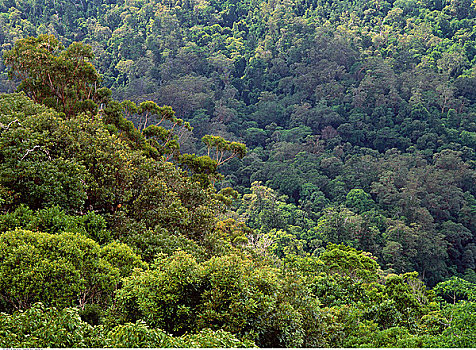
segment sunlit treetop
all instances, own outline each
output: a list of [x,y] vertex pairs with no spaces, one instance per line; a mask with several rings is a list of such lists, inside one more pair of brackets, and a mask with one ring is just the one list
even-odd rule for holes
[[73,43],[67,49],[52,35],[41,35],[36,38],[30,37],[16,41],[14,47],[4,54],[4,63],[9,69],[9,78],[21,80],[17,90],[23,91],[36,102],[44,104],[65,114],[67,118],[82,112],[97,113],[98,105],[106,101],[111,92],[106,88],[100,88],[100,76],[90,61],[94,56],[90,46],[77,42]]

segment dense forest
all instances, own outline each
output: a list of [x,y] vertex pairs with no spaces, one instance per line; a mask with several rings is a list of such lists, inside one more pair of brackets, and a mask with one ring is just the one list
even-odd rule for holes
[[469,0],[327,0],[94,0],[0,0],[0,234],[0,346],[29,347],[476,347],[476,4]]

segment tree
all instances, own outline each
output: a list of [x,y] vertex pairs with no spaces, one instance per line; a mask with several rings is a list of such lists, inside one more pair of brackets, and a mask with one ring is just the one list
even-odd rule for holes
[[41,303],[36,303],[26,310],[17,310],[11,315],[0,313],[0,346],[27,347],[102,347],[104,343],[104,335],[99,332],[95,332],[93,327],[82,320],[79,314],[79,309],[75,308],[70,308],[60,309],[48,307]]
[[258,346],[301,346],[322,340],[322,333],[311,334],[312,328],[320,328],[312,322],[318,314],[317,303],[298,276],[283,277],[277,269],[246,257],[235,254],[214,257],[200,264],[188,254],[178,250],[172,257],[158,256],[150,271],[138,271],[124,281],[124,286],[117,294],[117,307],[112,314],[120,322],[134,322],[139,319],[143,319],[151,326],[161,328],[176,335],[209,329],[227,331],[242,339],[255,341]]
[[360,214],[374,208],[375,207],[375,203],[372,199],[370,195],[361,189],[353,189],[347,194],[345,204],[349,208],[356,210],[357,213]]
[[331,274],[336,274],[348,277],[355,283],[359,281],[372,282],[377,281],[379,266],[372,255],[341,244],[332,244],[332,243],[327,246],[325,251],[318,257],[324,264],[326,271]]
[[23,91],[36,102],[52,107],[70,117],[81,112],[88,112],[95,114],[98,109],[98,104],[104,103],[110,94],[110,90],[99,87],[100,77],[91,63],[93,57],[92,48],[76,41],[66,49],[53,35],[41,35],[36,38],[32,37],[16,41],[14,47],[4,54],[4,62],[10,68],[9,73],[10,78],[22,80],[18,88]]
[[102,326],[93,326],[82,320],[80,310],[76,308],[67,308],[60,310],[53,307],[47,307],[41,303],[35,303],[29,310],[16,311],[11,315],[0,313],[0,346],[27,347],[110,347],[114,348],[127,347],[185,348],[190,347],[225,347],[242,348],[255,346],[251,341],[240,341],[236,336],[222,330],[214,331],[210,329],[204,329],[197,333],[175,338],[160,329],[154,329],[150,327],[143,321],[122,324],[109,329]]
[[330,207],[324,210],[314,229],[315,233],[315,237],[324,242],[339,244],[342,243],[359,249],[363,249],[375,253],[378,239],[379,231],[375,224],[362,215],[358,215],[346,208],[341,209]]
[[476,298],[476,284],[467,281],[459,277],[453,276],[453,277],[443,282],[438,283],[433,289],[436,293],[436,294],[440,296],[447,302],[454,304],[462,300],[466,300],[474,302]]
[[54,235],[38,232],[20,230],[10,231],[0,234],[0,248],[3,253],[0,259],[0,296],[2,303],[5,307],[4,311],[26,309],[32,306],[35,302],[40,301],[49,306],[59,307],[78,306],[82,308],[87,304],[107,304],[120,281],[121,274],[134,267],[143,266],[142,262],[132,253],[128,247],[120,246],[107,246],[103,249],[96,242],[79,234],[65,233]]
[[137,132],[141,133],[146,139],[149,146],[161,155],[167,160],[179,153],[180,144],[180,140],[186,131],[192,131],[193,129],[188,122],[176,117],[174,112],[170,106],[159,107],[154,101],[145,101],[137,105],[133,101],[126,100],[119,103],[126,118],[135,122],[137,126]]
[[219,136],[207,135],[202,137],[202,141],[207,147],[207,157],[211,155],[217,163],[217,167],[221,165],[235,157],[242,158],[246,155],[247,151],[246,147],[243,143],[235,142],[231,142],[226,140]]

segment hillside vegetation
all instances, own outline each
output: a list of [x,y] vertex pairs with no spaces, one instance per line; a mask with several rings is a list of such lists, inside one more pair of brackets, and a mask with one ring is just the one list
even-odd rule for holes
[[476,275],[476,6],[470,1],[261,1],[83,1],[77,2],[0,0],[0,42],[3,52],[0,68],[0,299],[0,345],[12,347],[475,347]]

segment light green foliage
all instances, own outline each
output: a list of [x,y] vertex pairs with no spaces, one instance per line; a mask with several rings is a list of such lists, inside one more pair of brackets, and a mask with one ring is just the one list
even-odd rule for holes
[[254,347],[254,343],[247,341],[241,341],[232,334],[222,330],[214,331],[210,329],[204,329],[197,333],[184,335],[179,337],[174,337],[159,329],[151,329],[144,321],[137,321],[135,324],[129,323],[117,326],[107,333],[107,338],[106,342],[108,347],[126,347],[131,348],[135,347],[176,348],[238,348]]
[[436,294],[441,297],[447,302],[455,304],[459,301],[464,300],[474,302],[476,298],[476,284],[469,282],[464,279],[457,277],[453,276],[452,278],[443,282],[438,283],[433,289]]
[[370,195],[361,189],[353,189],[347,194],[345,204],[349,208],[356,210],[357,213],[362,213],[374,208],[376,203],[372,200]]
[[309,289],[321,304],[321,316],[328,346],[339,347],[358,347],[421,346],[435,335],[440,335],[448,325],[448,317],[443,314],[433,299],[433,295],[417,277],[416,273],[383,276],[376,262],[364,253],[342,245],[329,245],[319,258],[310,257],[286,256],[286,269],[298,271],[302,274]]
[[203,187],[206,187],[223,177],[221,174],[217,173],[217,162],[212,159],[208,156],[197,156],[194,154],[183,154],[179,156],[179,163],[181,167],[191,172],[191,179],[194,181],[199,181]]
[[198,348],[196,347],[205,348],[242,348],[255,347],[254,343],[248,340],[241,341],[232,334],[222,330],[218,330],[214,331],[210,329],[204,329],[199,332],[195,334],[184,335],[184,336],[174,339],[173,347]]
[[259,182],[254,182],[251,189],[253,193],[244,195],[242,200],[243,202],[242,209],[238,212],[241,214],[247,219],[247,223],[251,228],[258,229],[262,231],[267,231],[273,228],[284,228],[285,224],[285,220],[284,215],[280,209],[280,204],[285,204],[280,199],[275,191],[263,185]]
[[[434,316],[428,320],[429,326],[434,329],[432,336],[427,339],[425,346],[438,347],[474,347],[476,343],[475,333],[476,327],[475,311],[476,306],[474,300],[475,294],[475,284],[457,277],[453,277],[450,279],[440,283],[432,289],[440,298],[442,306],[441,315],[436,315],[440,317],[436,320]],[[424,317],[428,319],[431,315]]]
[[58,207],[47,208],[34,211],[23,205],[19,205],[13,212],[0,215],[0,231],[6,231],[18,228],[22,228],[28,230],[56,234],[64,232],[75,232],[80,233],[102,244],[111,240],[111,234],[106,228],[106,222],[103,217],[93,212],[89,212],[81,216],[68,215]]
[[139,321],[135,323],[127,323],[116,326],[107,333],[107,346],[117,348],[132,348],[136,347],[145,348],[160,348],[164,347],[168,348],[173,347],[174,344],[171,337],[159,329],[150,329],[145,322]]
[[124,280],[124,286],[117,294],[117,307],[110,315],[117,320],[133,322],[139,319],[145,320],[148,324],[178,335],[210,328],[215,330],[222,329],[237,335],[242,339],[250,339],[262,346],[303,346],[308,335],[310,344],[317,338],[322,340],[322,336],[312,334],[310,326],[317,312],[317,307],[300,280],[283,279],[275,268],[260,265],[250,259],[234,255],[216,257],[199,264],[194,258],[181,251],[170,257],[159,256],[152,266],[151,271],[139,272]]
[[46,307],[41,303],[37,303],[25,311],[17,311],[11,315],[0,313],[0,346],[7,347],[53,347],[57,348],[68,347],[74,348],[89,347],[135,348],[139,347],[144,348],[148,347],[161,348],[213,347],[217,348],[238,347],[254,347],[253,343],[249,341],[242,342],[233,335],[222,330],[215,331],[205,329],[195,334],[188,334],[181,337],[173,337],[161,330],[150,328],[145,322],[141,321],[119,325],[108,331],[102,326],[94,326],[82,321],[77,308],[66,308],[61,310]]
[[326,336],[327,344],[326,346],[335,347],[356,347],[360,346],[355,342],[373,338],[378,327],[376,323],[366,320],[362,318],[362,310],[354,306],[343,305],[339,307],[324,308],[322,312],[322,330]]
[[11,315],[0,313],[0,346],[5,347],[54,347],[58,348],[65,347],[102,347],[104,343],[104,338],[100,333],[94,330],[92,326],[81,320],[77,308],[67,308],[60,310],[53,308],[47,308],[43,303],[36,303],[26,310],[16,311]]
[[248,226],[261,232],[266,233],[273,229],[285,229],[291,232],[293,231],[292,226],[299,226],[304,230],[310,229],[315,224],[304,211],[298,209],[295,205],[286,203],[287,196],[280,196],[277,192],[258,181],[252,183],[251,193],[243,195],[238,213],[244,217]]
[[266,234],[266,238],[272,242],[271,246],[269,247],[269,251],[281,258],[282,258],[288,255],[303,255],[306,241],[298,238],[295,234],[281,230],[272,229],[269,233]]
[[378,272],[379,266],[372,255],[341,244],[342,245],[329,244],[324,252],[318,257],[324,264],[326,270],[330,273],[334,273],[351,278],[354,282],[363,281],[368,283],[377,281],[379,277]]
[[417,277],[417,272],[398,275],[391,274],[387,276],[384,281],[384,287],[376,286],[369,293],[373,305],[368,309],[368,315],[375,319],[381,325],[383,329],[394,327],[403,327],[413,332],[417,330],[418,324],[424,315],[429,313],[438,309],[437,304],[433,302],[433,295],[427,291],[423,283]]
[[116,299],[119,313],[125,320],[134,322],[138,319],[142,319],[152,326],[157,327],[176,334],[182,334],[193,329],[193,324],[198,316],[196,312],[196,305],[200,299],[198,264],[191,256],[180,251],[171,257],[159,256],[155,261],[150,271],[142,272],[136,272],[124,281],[123,288],[118,291]]
[[212,198],[214,190],[210,188],[203,188],[200,183],[194,182],[172,164],[160,163],[153,163],[151,169],[156,173],[143,182],[141,187],[135,188],[135,197],[129,208],[128,213],[131,217],[141,221],[148,227],[153,228],[161,227],[172,233],[176,232],[192,239],[199,240],[214,229],[215,223],[215,216],[223,207],[220,202]]
[[216,257],[204,263],[202,269],[203,282],[207,287],[202,293],[199,317],[197,324],[199,328],[214,327],[219,327],[231,332],[245,335],[249,332],[258,329],[264,321],[263,316],[269,313],[276,302],[273,295],[279,291],[278,273],[273,269],[263,266],[258,269],[253,261],[234,255],[221,257]]
[[247,234],[250,234],[252,230],[246,226],[243,222],[238,222],[233,219],[228,219],[221,221],[216,222],[216,235],[223,238],[225,240],[231,242],[235,246],[245,246],[248,242]]
[[137,257],[134,263],[121,261],[121,256],[118,251],[114,251],[112,246],[107,246],[104,252],[96,242],[79,234],[65,233],[53,235],[45,233],[20,230],[9,231],[0,235],[0,249],[2,253],[0,260],[1,277],[0,284],[0,296],[7,310],[26,309],[38,300],[49,306],[63,307],[76,305],[83,306],[88,303],[97,303],[103,305],[109,301],[120,280],[120,271],[128,265],[138,264]]
[[217,166],[221,165],[235,157],[242,158],[246,155],[247,151],[246,147],[243,143],[235,142],[230,142],[219,136],[207,135],[202,137],[202,141],[207,147],[208,151],[207,155],[213,159],[217,162]]
[[287,268],[299,271],[304,277],[309,289],[317,298],[322,306],[327,307],[338,307],[346,305],[354,305],[358,303],[361,305],[368,305],[370,301],[369,291],[381,278],[379,267],[373,257],[364,252],[358,251],[353,248],[342,245],[337,245],[329,244],[325,250],[318,257],[314,256],[301,257],[289,255],[285,259]]
[[134,253],[130,247],[123,243],[113,242],[101,247],[100,257],[106,261],[114,267],[119,269],[120,277],[126,277],[130,276],[135,268],[147,269],[148,265],[142,261],[140,257]]
[[476,342],[475,332],[476,328],[476,320],[475,316],[476,306],[474,302],[465,301],[461,301],[453,305],[448,305],[443,308],[443,313],[446,317],[445,324],[447,327],[444,331],[437,336],[429,337],[426,341],[425,346],[430,347],[455,347],[453,348],[465,347],[469,348],[475,346]]

